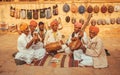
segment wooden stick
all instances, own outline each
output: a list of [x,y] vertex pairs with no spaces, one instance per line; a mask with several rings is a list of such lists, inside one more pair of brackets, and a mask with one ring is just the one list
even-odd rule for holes
[[87,27],[90,20],[92,16],[92,14],[89,14],[87,20],[82,27],[81,30],[84,31],[86,27]]

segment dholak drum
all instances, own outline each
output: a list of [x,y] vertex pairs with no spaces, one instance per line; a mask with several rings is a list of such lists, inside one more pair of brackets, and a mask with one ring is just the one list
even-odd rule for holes
[[61,43],[59,42],[52,42],[54,43],[50,43],[45,46],[46,51],[49,52],[56,51],[62,48],[61,45]]
[[80,40],[78,39],[74,41],[72,41],[69,45],[69,46],[72,51],[76,50],[80,48],[82,44]]

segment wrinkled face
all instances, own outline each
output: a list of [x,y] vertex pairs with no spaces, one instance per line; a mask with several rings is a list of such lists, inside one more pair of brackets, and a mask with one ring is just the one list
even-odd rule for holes
[[42,24],[43,25],[39,25],[39,30],[42,31],[44,30],[44,25]]
[[89,31],[89,35],[91,39],[94,38],[97,34],[93,31]]
[[77,33],[81,30],[81,29],[82,28],[78,27],[75,26],[74,28],[74,32]]
[[31,32],[34,32],[37,26],[31,25],[30,24],[30,28]]
[[59,25],[55,24],[51,27],[53,31],[57,31],[58,27],[58,26]]
[[29,28],[28,27],[22,32],[27,35],[29,34]]

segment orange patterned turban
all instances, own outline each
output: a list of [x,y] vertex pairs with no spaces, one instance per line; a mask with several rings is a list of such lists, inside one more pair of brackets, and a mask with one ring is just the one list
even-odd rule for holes
[[30,25],[35,26],[37,26],[37,22],[33,20],[31,20],[30,23]]
[[58,25],[58,21],[57,20],[53,20],[50,24],[51,27],[55,25]]
[[99,28],[95,26],[90,26],[89,29],[89,31],[92,31],[96,33],[97,35],[99,31]]

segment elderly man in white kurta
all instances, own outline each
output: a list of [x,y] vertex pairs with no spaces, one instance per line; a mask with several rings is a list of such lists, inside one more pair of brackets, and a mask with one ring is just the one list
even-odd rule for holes
[[64,51],[64,50],[67,46],[63,44],[62,40],[62,36],[60,32],[58,30],[58,21],[57,20],[53,20],[50,25],[51,27],[51,29],[47,31],[45,36],[44,43],[45,46],[48,44],[55,42],[59,42],[63,45],[61,45],[62,47],[63,48],[57,51],[59,52],[60,51]]
[[37,36],[30,37],[29,34],[29,29],[27,24],[26,23],[22,23],[20,26],[20,29],[22,33],[19,37],[18,40],[17,48],[19,52],[16,54],[15,59],[18,59],[24,61],[28,64],[29,64],[35,59],[39,60],[43,58],[45,55],[45,50],[43,49],[36,49],[36,51],[33,47],[33,45],[38,38]]
[[[80,29],[81,31],[82,24],[78,22],[77,21],[74,25],[74,31],[70,36],[67,42],[68,46],[72,41],[72,39],[74,39],[78,37],[79,35]],[[82,53],[83,55],[83,50],[79,49],[75,50],[74,49],[73,54],[74,60],[79,60],[80,62],[81,58]],[[86,32],[83,32],[83,35],[80,39],[83,45],[86,47],[86,46],[88,42],[88,38]],[[67,53],[70,53],[72,51],[67,51]],[[68,50],[70,50],[69,48]],[[88,59],[89,59],[89,58],[88,57]]]
[[[93,58],[92,59],[91,61],[93,62],[88,61],[87,59],[83,59],[83,61],[79,63],[80,66],[93,66],[95,68],[104,68],[108,66],[107,58],[106,55],[102,41],[97,35],[99,31],[99,28],[95,26],[90,26],[89,31],[89,33],[90,39],[86,48],[84,46],[82,47],[81,48],[86,55]],[[91,62],[91,65],[90,64]]]

